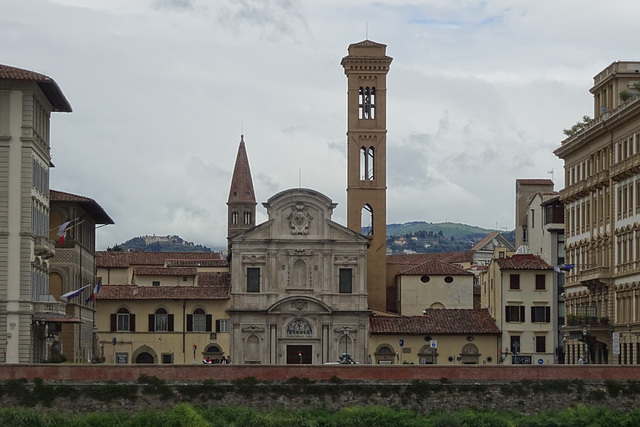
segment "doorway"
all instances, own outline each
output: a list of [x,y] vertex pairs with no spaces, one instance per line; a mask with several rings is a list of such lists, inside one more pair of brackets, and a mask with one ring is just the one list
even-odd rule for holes
[[287,357],[286,364],[312,364],[312,345],[287,345]]

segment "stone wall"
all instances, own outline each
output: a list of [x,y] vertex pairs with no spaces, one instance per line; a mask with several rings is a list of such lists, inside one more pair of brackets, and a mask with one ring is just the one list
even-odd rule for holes
[[546,410],[559,410],[582,405],[602,405],[618,411],[626,411],[640,407],[640,367],[604,366],[593,367],[575,366],[538,367],[486,366],[457,367],[387,366],[197,366],[83,365],[64,364],[60,365],[9,365],[0,369],[0,400],[3,407],[35,407],[58,412],[60,407],[73,412],[137,411],[149,409],[164,409],[180,402],[211,407],[224,406],[244,406],[260,409],[322,408],[337,410],[344,407],[383,406],[428,412],[435,409],[449,411],[467,408],[507,410],[530,414]]

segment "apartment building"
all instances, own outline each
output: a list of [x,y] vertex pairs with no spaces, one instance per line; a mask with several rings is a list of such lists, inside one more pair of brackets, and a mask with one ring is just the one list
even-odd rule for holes
[[573,266],[565,276],[565,293],[566,321],[564,335],[566,363],[576,363],[581,357],[589,363],[630,364],[640,363],[640,300],[637,295],[640,284],[640,175],[640,98],[637,93],[640,86],[640,62],[620,61],[611,64],[595,76],[593,87],[589,90],[593,95],[594,118],[573,129],[573,133],[553,152],[564,161],[565,187],[559,194],[565,210],[565,262]]
[[40,312],[65,317],[65,307],[55,303],[49,293],[49,263],[55,252],[55,241],[50,238],[49,203],[49,172],[51,165],[50,117],[52,112],[72,112],[71,107],[57,83],[51,78],[42,74],[0,64],[0,166],[0,263],[0,363],[27,363],[38,361],[43,357],[46,346],[46,334],[42,332],[41,317],[33,314]]

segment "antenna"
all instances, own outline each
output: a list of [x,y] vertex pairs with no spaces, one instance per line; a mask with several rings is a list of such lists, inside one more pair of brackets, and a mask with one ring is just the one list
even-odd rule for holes
[[554,170],[552,169],[547,172],[547,173],[551,175],[551,179],[553,182],[554,176]]
[[301,168],[299,168],[299,188],[301,188]]
[[365,39],[368,40],[368,21],[366,21],[365,26]]

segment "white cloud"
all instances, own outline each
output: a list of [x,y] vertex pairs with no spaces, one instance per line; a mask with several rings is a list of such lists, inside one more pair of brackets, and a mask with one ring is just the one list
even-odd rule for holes
[[513,227],[516,178],[547,178],[553,168],[557,190],[563,186],[562,162],[551,153],[563,138],[562,130],[586,114],[593,114],[589,89],[594,75],[615,60],[634,59],[637,49],[632,33],[640,7],[633,0],[616,1],[616,7],[604,8],[596,0],[543,2],[533,1],[345,1],[241,0],[214,2],[199,0],[92,0],[5,0],[0,8],[0,37],[5,40],[2,63],[47,74],[59,84],[75,111],[70,114],[52,114],[53,188],[94,198],[117,222],[98,231],[99,249],[145,234],[177,234],[190,241],[218,248],[226,245],[226,202],[240,134],[244,133],[258,201],[258,221],[266,218],[261,204],[280,190],[300,185],[320,190],[339,204],[333,218],[344,225],[346,204],[346,81],[340,62],[349,44],[368,38],[388,45],[387,53],[394,58],[388,78],[388,222],[452,220],[487,227]]

